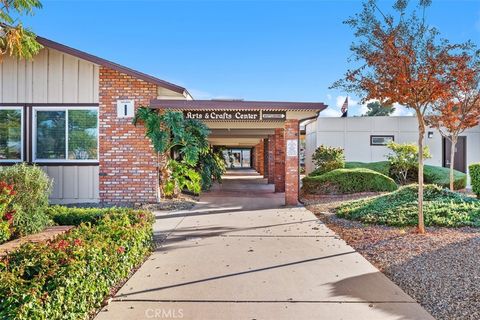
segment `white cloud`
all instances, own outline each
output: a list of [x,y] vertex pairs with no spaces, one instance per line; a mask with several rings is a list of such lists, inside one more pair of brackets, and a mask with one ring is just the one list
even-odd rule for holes
[[392,116],[413,116],[413,113],[411,109],[408,109],[408,108],[397,103],[396,102],[393,106],[395,107],[395,111],[392,114]]
[[339,117],[343,114],[339,110],[335,108],[330,107],[320,112],[320,117]]

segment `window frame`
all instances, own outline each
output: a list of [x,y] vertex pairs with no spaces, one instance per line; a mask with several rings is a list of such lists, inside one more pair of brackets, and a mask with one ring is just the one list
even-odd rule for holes
[[20,120],[21,124],[20,140],[21,144],[20,143],[21,148],[20,153],[20,159],[0,159],[0,163],[8,164],[10,163],[14,164],[15,163],[20,163],[24,161],[25,161],[25,111],[23,106],[8,106],[0,105],[0,110],[20,110],[21,112],[21,116]]
[[391,141],[388,142],[394,142],[395,140],[395,136],[393,135],[370,135],[370,146],[386,146],[388,143],[379,144],[373,143],[373,139],[376,138],[391,138]]
[[[73,163],[86,164],[97,164],[99,161],[99,149],[100,144],[99,123],[99,106],[38,106],[32,106],[32,119],[31,124],[32,128],[31,133],[31,157],[33,163],[44,164],[54,163],[67,164]],[[68,159],[69,152],[68,129],[68,110],[91,110],[97,112],[97,155],[96,159]],[[65,159],[37,159],[37,111],[65,111]]]

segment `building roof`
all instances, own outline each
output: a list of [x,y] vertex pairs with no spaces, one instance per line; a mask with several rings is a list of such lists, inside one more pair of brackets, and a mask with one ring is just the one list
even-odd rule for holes
[[181,94],[189,95],[188,91],[184,88],[166,81],[121,65],[76,49],[70,47],[48,39],[41,37],[37,36],[36,40],[45,47],[51,48],[59,51],[79,58],[88,61],[117,71],[159,86]]
[[310,110],[317,111],[321,111],[327,108],[326,104],[319,102],[286,102],[264,101],[225,100],[173,100],[153,99],[150,103],[150,107],[156,109],[196,110],[263,110],[296,111]]

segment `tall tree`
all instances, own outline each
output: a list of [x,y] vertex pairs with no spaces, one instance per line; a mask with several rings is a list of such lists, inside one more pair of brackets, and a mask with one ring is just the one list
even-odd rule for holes
[[462,52],[471,48],[471,43],[455,45],[450,43],[446,40],[440,40],[438,31],[434,28],[427,25],[425,21],[425,10],[431,4],[431,0],[419,0],[415,8],[410,8],[408,0],[395,0],[392,13],[384,13],[378,6],[376,0],[369,0],[363,3],[363,10],[345,22],[352,28],[357,39],[351,46],[354,60],[358,65],[353,69],[347,71],[345,78],[334,83],[333,87],[356,93],[365,97],[364,101],[375,99],[379,100],[381,104],[391,105],[398,103],[412,109],[415,113],[418,123],[419,168],[418,173],[418,229],[419,233],[425,233],[423,211],[424,159],[423,155],[426,124],[425,117],[427,112],[436,101],[446,96],[450,85],[453,81],[451,76],[456,64],[456,59]]
[[480,64],[476,56],[465,55],[458,61],[456,70],[454,70],[455,82],[451,84],[448,95],[442,99],[439,99],[434,105],[432,113],[427,119],[428,123],[432,126],[438,129],[442,136],[451,141],[450,160],[450,189],[454,191],[454,165],[456,145],[458,141],[458,137],[467,129],[471,128],[479,124],[480,118]]
[[42,46],[35,40],[36,36],[31,30],[24,28],[18,17],[26,15],[33,15],[35,9],[39,9],[42,8],[41,2],[37,0],[0,0],[0,56],[6,55],[28,59],[30,59],[39,52]]
[[395,111],[395,107],[391,105],[383,105],[379,102],[378,101],[374,101],[367,104],[367,109],[368,109],[363,116],[389,116]]

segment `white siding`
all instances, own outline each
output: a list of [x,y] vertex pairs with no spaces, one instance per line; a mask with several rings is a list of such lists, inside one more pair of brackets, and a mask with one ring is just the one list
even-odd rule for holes
[[57,204],[78,203],[90,203],[99,201],[99,166],[43,166],[42,168],[53,181],[53,187],[50,199],[51,203]]
[[[347,161],[373,162],[386,160],[385,156],[388,152],[388,148],[384,146],[370,146],[370,135],[393,135],[396,142],[403,143],[416,143],[418,139],[418,125],[415,117],[367,117],[333,118],[321,117],[314,122],[307,125],[306,130],[306,143],[307,147],[306,154],[313,154],[315,148],[323,144],[329,146],[341,147],[345,149],[345,156]],[[463,135],[467,137],[467,166],[472,163],[480,162],[480,125],[465,132]],[[433,158],[426,160],[426,164],[441,166],[443,157],[442,151],[442,138],[440,134],[437,130],[430,128],[426,130],[434,132],[432,138],[425,137],[425,143],[429,148]],[[314,169],[310,159],[307,155],[306,160],[306,165],[307,173]],[[315,131],[315,136],[311,133]]]
[[42,50],[32,61],[23,60],[6,56],[0,66],[0,103],[98,103],[99,99],[98,79],[99,71],[99,66],[94,64],[60,52],[55,50],[46,48]]

